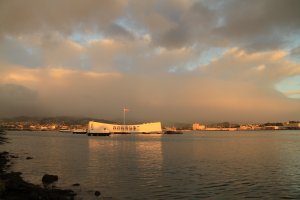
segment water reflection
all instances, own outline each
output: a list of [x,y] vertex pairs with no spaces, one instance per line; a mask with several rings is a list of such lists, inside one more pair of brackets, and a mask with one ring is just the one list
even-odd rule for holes
[[156,184],[158,174],[160,176],[162,159],[161,150],[161,137],[149,135],[145,136],[141,135],[133,135],[129,136],[115,135],[109,138],[89,138],[88,142],[89,146],[89,168],[94,174],[89,179],[99,184],[108,191],[113,191],[113,193],[106,193],[107,196],[115,195],[118,196],[124,196],[128,195],[128,191],[130,191],[134,188],[135,194],[139,193],[142,195],[147,193],[148,188],[144,186],[151,186],[152,184]]
[[[18,171],[22,171],[25,178],[27,180],[37,184],[41,184],[41,177],[45,174],[55,174],[59,176],[58,186],[69,186],[70,184],[78,182],[87,169],[86,164],[88,159],[87,142],[84,137],[73,137],[69,134],[64,134],[52,132],[9,132],[8,136],[12,142],[6,146],[7,150],[16,154],[20,156],[19,157],[14,166],[14,170]],[[31,160],[26,160],[27,155],[34,158]]]
[[[299,174],[295,178],[295,172],[292,179],[281,170],[286,170],[294,164],[290,163],[291,159],[286,157],[286,155],[296,155],[292,153],[296,148],[296,146],[289,146],[286,140],[290,136],[285,135],[275,134],[251,133],[235,134],[213,133],[215,134],[190,135],[190,137],[176,138],[167,138],[162,144],[162,153],[164,157],[168,156],[168,159],[163,159],[163,169],[165,176],[161,181],[166,186],[171,187],[173,191],[176,191],[176,197],[183,198],[193,197],[198,198],[254,198],[267,198],[284,197],[299,198],[299,190],[291,186],[291,182],[299,184]],[[158,191],[158,193],[166,198],[173,198],[174,196],[164,190]],[[290,151],[282,152],[282,146]],[[282,159],[282,155],[285,155],[285,160]],[[292,139],[293,143],[297,141]],[[285,139],[280,138],[282,135]],[[300,172],[298,167],[297,172]]]
[[[226,199],[259,198],[268,199],[289,198],[300,199],[300,161],[299,157],[300,147],[300,132],[294,132],[276,131],[278,132],[224,133],[215,132],[177,135],[114,135],[110,137],[89,137],[77,135],[45,134],[30,133],[26,134],[17,133],[9,134],[11,143],[4,146],[7,150],[21,155],[19,160],[14,166],[15,171],[23,171],[25,178],[40,183],[41,176],[45,173],[57,174],[60,178],[59,184],[67,188],[72,184],[77,182],[81,184],[80,189],[83,195],[82,199],[88,199],[84,194],[91,194],[95,190],[100,190],[104,196],[116,199]],[[35,158],[29,161],[24,159],[27,154]]]

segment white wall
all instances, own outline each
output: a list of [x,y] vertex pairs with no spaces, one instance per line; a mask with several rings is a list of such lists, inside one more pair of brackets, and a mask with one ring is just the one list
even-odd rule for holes
[[90,120],[88,127],[88,132],[92,133],[107,132],[133,132],[140,133],[144,132],[148,133],[153,132],[160,132],[162,131],[161,124],[160,122],[148,123],[132,125],[124,125],[112,124],[102,123],[91,121]]

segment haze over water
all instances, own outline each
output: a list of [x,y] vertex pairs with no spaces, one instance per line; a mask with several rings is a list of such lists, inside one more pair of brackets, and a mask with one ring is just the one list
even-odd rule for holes
[[[300,161],[299,157],[300,149],[300,131],[253,131],[251,132],[224,132],[186,133],[182,135],[114,135],[110,137],[88,137],[84,135],[76,135],[51,132],[9,132],[7,135],[11,142],[5,145],[5,149],[20,156],[14,160],[13,170],[22,172],[25,179],[37,184],[41,184],[41,177],[46,173],[55,174],[59,176],[58,186],[65,188],[71,188],[79,193],[78,199],[93,199],[93,191],[100,190],[104,197],[113,197],[113,199],[235,199],[247,198],[268,199],[300,199]],[[74,183],[81,183],[80,188],[70,187]],[[26,156],[32,156],[33,160],[25,160]]]

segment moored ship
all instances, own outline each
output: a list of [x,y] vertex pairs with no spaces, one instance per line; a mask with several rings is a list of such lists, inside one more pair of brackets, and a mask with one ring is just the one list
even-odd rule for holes
[[183,134],[183,132],[182,131],[174,130],[168,130],[163,133],[165,134]]
[[87,132],[87,130],[85,129],[73,129],[72,133],[75,134],[86,134]]
[[69,129],[65,129],[63,128],[58,131],[60,132],[67,133],[71,133],[73,131]]

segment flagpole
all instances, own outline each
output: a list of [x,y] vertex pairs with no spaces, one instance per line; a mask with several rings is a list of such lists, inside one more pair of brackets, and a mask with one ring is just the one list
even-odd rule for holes
[[123,125],[125,125],[125,112],[126,112],[124,107],[123,110]]

